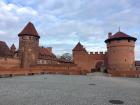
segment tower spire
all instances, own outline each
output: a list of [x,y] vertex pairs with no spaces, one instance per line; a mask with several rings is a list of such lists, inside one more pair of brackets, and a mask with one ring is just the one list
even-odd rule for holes
[[120,30],[120,25],[119,28],[119,33],[121,29]]

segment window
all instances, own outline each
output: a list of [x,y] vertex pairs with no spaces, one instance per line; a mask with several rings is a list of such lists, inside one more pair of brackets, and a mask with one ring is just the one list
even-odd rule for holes
[[125,61],[126,63],[126,58]]

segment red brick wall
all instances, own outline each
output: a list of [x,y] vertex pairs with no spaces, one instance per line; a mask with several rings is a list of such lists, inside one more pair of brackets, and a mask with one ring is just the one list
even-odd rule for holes
[[20,66],[20,60],[15,58],[5,58],[1,57],[0,60],[0,67],[5,68],[18,67]]
[[134,41],[128,42],[128,40],[117,40],[115,41],[111,41],[111,42],[107,44],[107,48],[108,52],[107,54],[108,60],[108,69],[117,70],[129,70],[127,71],[131,70],[130,71],[135,69],[134,64],[134,49],[135,43]]
[[89,55],[87,52],[75,51],[73,53],[73,62],[83,69],[85,70],[89,70],[87,71],[91,72],[91,69],[95,69],[97,62],[102,61],[103,61],[105,65],[106,63],[106,54],[105,54],[102,52],[98,52],[92,53],[92,51]]
[[32,67],[32,69],[41,70],[45,72],[52,73],[67,74],[75,74],[73,73],[80,74],[84,74],[88,71],[86,71],[74,64],[48,64],[46,65],[40,65]]
[[111,76],[115,76],[126,77],[140,77],[140,70],[135,70],[131,71],[123,70],[124,71],[118,70],[116,71],[112,70],[108,70],[108,72]]
[[81,69],[81,68],[74,64],[56,64],[52,65],[52,64],[50,65],[42,65],[34,66],[30,68],[25,69],[19,68],[15,67],[17,68],[10,68],[8,69],[0,67],[0,75],[4,75],[8,74],[15,75],[22,75],[37,74],[43,73],[56,74],[67,74],[80,75],[84,75],[88,72],[86,71]]

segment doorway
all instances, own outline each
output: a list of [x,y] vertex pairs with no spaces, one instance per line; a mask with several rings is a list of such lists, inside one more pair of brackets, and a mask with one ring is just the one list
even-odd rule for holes
[[106,70],[104,63],[104,61],[98,61],[97,63],[96,61],[95,70],[97,72],[105,72],[105,68]]

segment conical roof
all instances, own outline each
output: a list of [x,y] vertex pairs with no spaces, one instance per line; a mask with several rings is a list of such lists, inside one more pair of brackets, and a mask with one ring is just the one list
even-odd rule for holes
[[127,33],[119,32],[121,31],[118,32],[111,36],[107,39],[105,41],[106,43],[114,40],[132,40],[136,41],[137,39],[136,38],[126,34]]
[[116,33],[112,36],[109,38],[115,38],[128,37],[132,37],[130,36],[125,33],[121,32],[118,32]]
[[78,43],[74,48],[73,51],[86,51],[82,44],[79,42]]
[[29,36],[33,36],[40,37],[36,29],[35,30],[35,25],[34,27],[33,23],[29,22],[24,28],[18,35],[19,36],[26,36],[24,35],[28,36],[27,35]]

